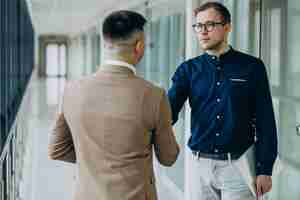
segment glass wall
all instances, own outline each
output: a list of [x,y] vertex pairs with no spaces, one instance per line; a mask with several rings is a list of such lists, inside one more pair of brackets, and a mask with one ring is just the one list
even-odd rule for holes
[[276,112],[276,117],[278,126],[279,140],[279,152],[283,167],[282,171],[274,176],[274,189],[270,195],[270,199],[275,200],[287,199],[294,200],[300,199],[300,194],[299,190],[300,182],[300,153],[299,149],[300,141],[300,135],[297,129],[300,123],[300,92],[298,84],[300,81],[300,68],[298,58],[300,47],[299,33],[300,29],[300,2],[297,0],[266,0],[262,1],[262,23],[262,57],[269,69],[270,81],[272,89],[272,93],[274,100],[274,105]]
[[76,79],[84,75],[85,71],[84,70],[84,53],[83,40],[85,39],[80,36],[75,36],[77,37],[72,38],[70,43],[69,46],[70,49],[69,54],[69,60],[68,75],[68,79]]
[[259,0],[245,0],[241,1],[237,0],[223,0],[224,4],[229,10],[232,16],[232,31],[229,38],[229,44],[234,48],[240,51],[250,54],[254,56],[259,57],[260,27],[260,11]]
[[91,33],[91,51],[92,55],[91,60],[91,72],[93,72],[97,71],[100,64],[100,57],[101,53],[100,48],[100,35],[95,28]]
[[98,70],[98,69],[100,62],[100,56],[101,52],[100,51],[100,36],[95,27],[92,28],[92,29],[88,31],[89,32],[85,34],[86,41],[85,46],[85,51],[87,52],[85,58],[85,65],[84,63],[85,74],[90,74]]
[[[153,83],[163,88],[167,91],[169,89],[171,82],[171,78],[179,64],[184,61],[185,57],[185,9],[181,9],[185,7],[185,1],[180,1],[178,0],[171,3],[166,3],[148,4],[144,9],[140,9],[145,15],[148,20],[148,23],[145,29],[146,37],[146,48],[144,57],[141,63],[137,67],[139,76],[141,76]],[[182,111],[180,115],[180,119],[174,127],[176,134],[177,141],[180,143],[181,152],[178,159],[175,164],[175,165],[170,168],[160,166],[156,160],[155,162],[155,169],[160,188],[159,190],[165,189],[178,195],[174,198],[183,199],[184,181],[184,151],[186,144],[184,134],[184,112]],[[166,196],[158,196],[163,199],[168,197]]]
[[85,33],[83,33],[71,39],[69,46],[70,49],[69,54],[69,59],[68,78],[71,79],[75,79],[85,75],[91,74],[97,70],[100,64],[101,50],[101,38],[99,33],[96,28],[98,27],[93,27],[92,29]]

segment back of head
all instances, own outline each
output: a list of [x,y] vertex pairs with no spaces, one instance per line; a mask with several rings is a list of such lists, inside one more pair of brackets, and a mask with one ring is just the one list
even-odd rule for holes
[[122,10],[120,11],[116,11],[107,16],[104,21],[103,25],[103,29],[102,31],[105,42],[108,43],[121,47],[123,46],[127,46],[134,45],[134,42],[139,38],[139,34],[143,33],[144,26],[146,22],[146,20],[143,16],[138,13],[132,11]]

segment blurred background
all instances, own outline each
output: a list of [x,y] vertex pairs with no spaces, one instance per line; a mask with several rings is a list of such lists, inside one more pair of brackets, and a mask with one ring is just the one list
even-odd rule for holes
[[[62,92],[66,81],[94,73],[102,63],[102,44],[101,27],[104,17],[114,10],[123,9],[138,11],[147,18],[148,23],[145,29],[147,42],[145,55],[138,67],[138,75],[166,89],[170,88],[170,79],[179,63],[202,53],[191,26],[194,22],[193,9],[199,6],[205,0],[100,0],[0,0],[0,53],[1,57],[0,102],[1,106],[0,111],[1,128],[0,137],[0,200],[71,200],[76,179],[76,165],[48,159],[47,150],[48,141],[56,114],[60,108]],[[261,58],[267,66],[278,130],[279,148],[279,155],[283,165],[283,170],[273,177],[274,183],[272,192],[267,195],[267,200],[300,200],[300,153],[299,149],[300,141],[300,90],[297,85],[300,81],[300,67],[298,58],[300,50],[300,0],[219,0],[228,7],[232,15],[233,30],[230,36],[230,43],[234,48]],[[186,143],[190,135],[190,107],[186,104],[175,127],[176,135],[182,150],[178,160],[173,168],[160,167],[154,160],[159,195],[159,199],[189,200],[190,163],[191,155]]]

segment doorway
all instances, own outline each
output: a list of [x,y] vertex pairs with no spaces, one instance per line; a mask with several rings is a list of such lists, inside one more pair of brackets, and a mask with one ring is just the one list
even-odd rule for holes
[[66,74],[66,45],[64,44],[55,43],[51,43],[47,45],[46,50],[46,76],[57,77],[64,77]]

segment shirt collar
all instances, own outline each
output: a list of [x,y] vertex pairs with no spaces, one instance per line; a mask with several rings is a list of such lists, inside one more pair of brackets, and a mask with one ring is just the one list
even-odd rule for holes
[[211,56],[213,56],[220,57],[220,56],[225,54],[231,49],[230,45],[227,45],[224,50],[224,52],[220,55],[215,54],[215,53],[210,51],[206,51],[207,54]]
[[135,66],[124,61],[116,60],[106,60],[105,59],[104,64],[111,65],[115,65],[124,67],[129,68],[136,76],[136,68],[134,67]]

